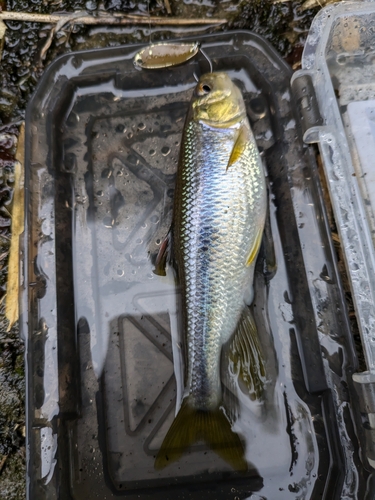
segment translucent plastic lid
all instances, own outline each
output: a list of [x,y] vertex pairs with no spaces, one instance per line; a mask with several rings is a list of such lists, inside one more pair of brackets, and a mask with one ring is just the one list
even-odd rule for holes
[[333,207],[350,277],[367,366],[370,372],[375,374],[375,261],[374,236],[375,232],[373,146],[373,120],[372,101],[375,97],[375,69],[374,65],[375,35],[374,31],[375,13],[375,4],[371,2],[344,2],[323,9],[314,20],[304,50],[302,64],[303,70],[294,75],[294,80],[303,75],[311,75],[324,125],[310,128],[305,134],[305,141],[318,142],[321,150]]

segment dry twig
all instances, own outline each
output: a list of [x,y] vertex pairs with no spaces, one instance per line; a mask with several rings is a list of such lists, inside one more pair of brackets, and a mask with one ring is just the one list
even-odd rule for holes
[[69,22],[73,22],[73,24],[96,25],[118,25],[141,24],[149,25],[150,23],[154,25],[218,25],[227,23],[227,19],[219,19],[215,18],[205,19],[194,19],[166,17],[159,17],[142,15],[124,14],[117,13],[113,14],[102,12],[95,16],[91,15],[84,11],[67,14],[46,14],[19,12],[2,11],[0,14],[0,21],[14,21],[35,22],[56,24],[60,22],[64,25]]

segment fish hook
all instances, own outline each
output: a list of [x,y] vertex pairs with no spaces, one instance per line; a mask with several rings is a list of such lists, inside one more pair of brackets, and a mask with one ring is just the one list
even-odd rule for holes
[[[202,49],[201,46],[199,46],[199,50],[202,54],[209,64],[210,69],[210,73],[214,72],[213,71],[213,67],[211,59],[208,56]],[[197,73],[193,72],[193,76],[197,83],[198,83],[199,79],[196,74]]]
[[201,47],[199,49],[202,54],[208,62],[210,67],[210,73],[214,72],[213,71],[213,67],[212,62],[205,52],[203,51]]

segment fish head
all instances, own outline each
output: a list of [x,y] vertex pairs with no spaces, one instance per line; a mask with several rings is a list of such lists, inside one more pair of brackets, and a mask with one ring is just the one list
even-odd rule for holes
[[241,92],[226,73],[222,72],[215,72],[202,75],[199,80],[194,92],[192,103],[192,114],[194,120],[219,128],[225,128],[241,121],[246,115],[246,109]]

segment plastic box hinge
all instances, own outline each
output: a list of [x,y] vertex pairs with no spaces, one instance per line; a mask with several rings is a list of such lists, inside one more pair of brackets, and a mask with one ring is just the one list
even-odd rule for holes
[[292,78],[291,86],[297,103],[299,114],[301,118],[303,135],[310,127],[319,126],[323,124],[323,120],[320,114],[319,108],[313,83],[312,78],[309,74],[301,73]]

